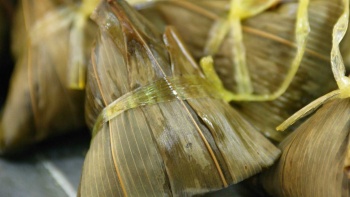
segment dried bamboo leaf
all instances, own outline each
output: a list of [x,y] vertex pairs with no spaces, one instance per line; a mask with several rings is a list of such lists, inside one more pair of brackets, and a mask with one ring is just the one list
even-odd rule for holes
[[[258,172],[272,164],[280,152],[260,134],[235,110],[222,100],[212,99],[209,94],[207,98],[198,98],[185,100],[175,99],[151,105],[144,105],[127,110],[101,126],[93,139],[85,161],[78,196],[189,196],[219,189],[240,181]],[[100,32],[92,56],[91,64],[88,69],[86,112],[87,123],[92,129],[103,109],[117,99],[130,92],[140,87],[144,87],[158,80],[168,77],[203,76],[200,70],[187,51],[175,32],[168,27],[163,35],[157,32],[151,24],[129,7],[125,1],[103,1],[92,16],[99,26]]]
[[277,130],[283,130],[287,129],[291,125],[295,123],[295,122],[319,107],[321,105],[328,101],[336,98],[340,98],[345,99],[350,97],[350,77],[347,77],[345,74],[346,71],[342,55],[340,51],[340,44],[342,40],[343,40],[348,28],[349,18],[349,0],[343,0],[342,2],[344,7],[343,11],[333,28],[332,39],[331,59],[330,60],[333,74],[338,86],[338,89],[331,92],[317,99],[290,117],[280,125],[277,128]]
[[[308,13],[311,29],[306,48],[299,70],[285,94],[273,101],[267,102],[242,102],[233,104],[263,133],[270,138],[279,141],[286,136],[275,131],[275,127],[299,109],[318,97],[336,88],[329,64],[331,44],[331,30],[342,8],[340,1],[310,1]],[[247,58],[247,63],[254,88],[256,94],[266,94],[277,89],[283,80],[296,51],[294,30],[297,2],[282,2],[276,7],[243,21],[242,27]],[[209,35],[209,30],[213,23],[227,14],[227,7],[223,6],[216,7],[212,10],[199,2],[189,2],[184,6],[172,1],[153,3],[149,11],[158,12],[158,16],[163,18],[163,24],[158,20],[157,25],[170,24],[176,27],[191,51],[197,59],[204,56],[204,44]],[[236,83],[232,75],[231,48],[232,41],[227,36],[214,59],[216,69],[226,88],[236,91],[231,85]],[[146,7],[140,12],[148,16]]]
[[[234,0],[236,1],[231,1],[230,10],[226,18],[217,20],[212,28],[204,50],[206,55],[215,55],[222,43],[225,38],[232,40],[231,50],[233,59],[233,75],[237,83],[236,87],[238,94],[243,95],[251,95],[253,91],[253,88],[249,74],[246,59],[246,52],[245,47],[243,41],[243,35],[241,21],[242,19],[253,16],[262,12],[278,2],[275,0],[268,0],[256,1],[244,0],[246,1]],[[300,27],[304,27],[301,24]],[[304,3],[303,5],[308,5]]]
[[289,196],[293,197],[298,196],[302,197],[317,196],[321,197],[338,196],[350,196],[350,181],[343,169],[343,166],[346,155],[350,137],[349,133],[350,129],[350,99],[337,99],[326,104],[314,114],[305,122],[281,143],[280,147],[283,151],[281,158],[272,168],[262,175],[261,181],[265,189],[273,196]]
[[347,174],[349,180],[350,178],[350,136],[349,138],[348,147],[347,151],[347,155],[345,159],[344,166],[345,173]]
[[160,31],[164,31],[165,25],[174,25],[193,55],[198,60],[204,56],[204,46],[207,40],[208,34],[211,27],[215,21],[227,15],[230,2],[229,0],[213,1],[212,0],[190,1],[186,0],[182,1],[171,0],[167,1],[162,1],[149,3],[149,5],[139,6],[137,7],[140,13],[148,19],[152,21]]
[[[269,171],[262,175],[262,181],[265,188],[269,193],[277,196],[350,196],[350,180],[348,176],[348,163],[350,132],[350,82],[349,78],[345,76],[345,68],[339,48],[339,45],[346,33],[349,21],[349,0],[343,0],[343,11],[333,28],[331,58],[332,70],[338,85],[338,89],[321,97],[295,114],[278,127],[283,129],[312,109],[314,109],[328,101],[328,102],[308,120],[301,125],[293,134],[283,141],[280,146],[283,151],[281,159]],[[336,99],[330,102],[331,99]]]
[[[78,8],[74,1],[55,1],[47,0],[38,2],[33,0],[23,0],[18,10],[15,27],[13,37],[13,49],[14,55],[17,60],[4,110],[1,118],[0,137],[0,152],[4,153],[22,148],[26,145],[40,141],[49,136],[57,135],[83,126],[84,124],[83,106],[84,92],[75,90],[68,89],[67,79],[68,70],[71,68],[68,66],[70,47],[69,42],[72,21],[75,13]],[[87,57],[95,29],[91,21],[86,27],[84,43],[83,49],[85,57]]]

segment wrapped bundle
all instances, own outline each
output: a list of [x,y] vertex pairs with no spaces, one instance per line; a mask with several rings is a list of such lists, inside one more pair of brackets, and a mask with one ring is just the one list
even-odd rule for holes
[[[329,67],[329,55],[331,47],[331,30],[341,10],[341,2],[337,1],[315,1],[311,0],[309,5],[308,12],[311,30],[307,40],[306,48],[299,69],[289,87],[284,94],[275,100],[266,102],[240,102],[234,104],[240,112],[262,132],[267,136],[278,141],[283,139],[284,135],[275,131],[275,127],[298,110],[316,98],[328,92],[336,87]],[[255,16],[246,18],[242,22],[243,40],[246,56],[246,62],[254,90],[253,94],[262,95],[272,93],[280,87],[294,59],[298,47],[295,43],[295,24],[298,2],[281,2],[277,5]],[[155,3],[140,8],[141,13],[147,16],[154,16],[156,12],[161,19],[155,22],[159,28],[163,28],[164,24],[170,24],[176,27],[196,59],[200,58],[208,54],[206,50],[206,42],[213,34],[209,31],[211,27],[215,27],[217,21],[224,19],[228,13],[229,1],[220,1],[216,4],[203,2],[181,1],[168,1]],[[214,56],[215,68],[227,89],[237,92],[233,68],[235,64],[233,60],[235,56],[232,48],[233,44],[232,35],[227,34]]]
[[[61,133],[80,128],[84,125],[83,105],[84,101],[84,92],[81,90],[73,90],[69,88],[69,75],[82,76],[86,74],[80,71],[74,69],[83,65],[88,56],[92,42],[94,24],[86,19],[86,23],[82,22],[80,27],[74,23],[78,17],[79,6],[76,2],[68,0],[62,1],[46,0],[42,1],[26,0],[22,0],[14,23],[13,40],[13,53],[16,59],[16,66],[10,83],[10,88],[1,118],[0,127],[0,153],[18,150],[25,146],[44,139],[49,136],[61,134]],[[82,40],[75,39],[77,34]]]
[[93,130],[93,138],[84,163],[78,196],[189,196],[219,189],[240,181],[259,172],[273,163],[280,152],[237,112],[221,99],[204,76],[183,45],[177,35],[171,28],[167,28],[163,35],[157,32],[153,26],[128,5],[125,1],[116,1],[102,1],[91,17],[99,26],[100,32],[92,54],[91,64],[88,69],[86,112],[87,123]]
[[350,196],[350,181],[344,169],[345,160],[349,143],[350,119],[350,99],[337,99],[325,105],[314,114],[283,141],[279,146],[283,151],[282,155],[278,163],[260,177],[263,185],[267,192],[273,196],[296,197],[294,196],[305,197],[311,197],[316,196],[321,197],[338,196],[346,197]]
[[343,0],[344,4],[344,11],[335,26],[334,25],[331,57],[332,69],[339,89],[331,92],[313,102],[292,116],[277,128],[283,130],[302,117],[307,115],[319,106],[323,104],[322,108],[316,112],[280,144],[280,147],[283,151],[281,158],[274,166],[261,176],[261,181],[267,192],[274,196],[278,196],[295,197],[293,196],[308,197],[317,196],[321,197],[336,196],[349,197],[350,195],[350,133],[350,78],[345,76],[345,67],[343,63],[339,48],[339,44],[345,33],[348,25],[349,17],[349,0]]

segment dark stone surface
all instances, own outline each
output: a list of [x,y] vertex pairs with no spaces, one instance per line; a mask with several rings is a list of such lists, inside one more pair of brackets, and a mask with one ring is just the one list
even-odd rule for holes
[[[81,132],[67,135],[49,140],[34,147],[32,147],[28,150],[11,158],[0,158],[0,196],[13,197],[20,197],[24,196],[29,197],[54,197],[75,196],[74,192],[76,192],[79,185],[81,170],[84,160],[85,155],[88,149],[90,141],[90,137],[87,131],[83,131]],[[63,181],[67,181],[68,184],[59,183]],[[61,176],[58,176],[54,173],[57,173]]]

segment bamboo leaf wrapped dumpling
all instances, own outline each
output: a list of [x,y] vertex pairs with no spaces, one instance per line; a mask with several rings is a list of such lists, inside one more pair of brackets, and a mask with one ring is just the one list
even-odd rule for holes
[[[0,152],[5,153],[21,149],[28,145],[42,140],[47,137],[57,135],[72,130],[76,130],[84,126],[84,91],[80,90],[73,90],[69,88],[68,78],[72,65],[69,64],[72,53],[75,54],[79,53],[83,59],[87,59],[94,35],[94,23],[88,22],[83,27],[82,37],[84,36],[81,43],[71,40],[71,34],[72,30],[75,26],[74,21],[80,6],[77,2],[68,0],[62,1],[42,0],[44,1],[23,0],[19,8],[14,26],[13,41],[13,53],[16,59],[16,66],[12,77],[9,91],[1,118],[0,127]],[[71,43],[77,43],[73,51]]]
[[337,89],[317,99],[290,117],[277,128],[279,130],[284,130],[301,118],[309,114],[323,104],[322,108],[317,111],[280,144],[280,148],[283,150],[281,158],[266,172],[262,174],[261,181],[264,187],[270,195],[291,197],[298,196],[308,197],[317,196],[323,197],[334,196],[350,197],[349,157],[350,151],[350,118],[350,77],[345,75],[346,71],[342,58],[339,45],[343,38],[347,30],[349,21],[349,0],[343,0],[343,12],[336,23],[333,28],[332,41],[331,60],[332,70],[339,89]]
[[93,139],[84,164],[78,196],[189,196],[219,189],[247,178],[270,166],[279,155],[279,151],[237,112],[221,99],[216,97],[200,70],[174,32],[171,28],[167,28],[163,35],[157,32],[153,26],[123,1],[103,1],[92,16],[93,20],[99,25],[100,31],[88,70],[86,113],[88,126],[94,129]]
[[316,196],[320,197],[337,196],[342,196],[346,197],[350,196],[350,180],[343,168],[349,143],[350,119],[350,99],[338,99],[326,104],[301,125],[278,146],[284,151],[279,161],[260,177],[262,184],[269,194],[273,196],[281,196],[292,197],[296,196],[311,197]]
[[[275,131],[275,127],[302,107],[322,95],[336,88],[329,65],[329,54],[331,47],[331,30],[341,10],[341,1],[329,1],[325,0],[319,1],[309,0],[308,13],[311,30],[307,40],[306,49],[298,71],[290,86],[283,95],[273,101],[261,102],[238,102],[234,103],[238,110],[263,133],[267,136],[277,141],[281,140],[286,136]],[[246,18],[242,21],[243,41],[246,50],[247,64],[255,94],[265,94],[275,91],[282,83],[294,57],[296,51],[294,30],[298,2],[281,2],[279,4],[253,17]],[[214,26],[215,22],[226,17],[230,1],[188,1],[184,1],[173,1],[157,2],[140,8],[141,13],[146,16],[153,16],[157,13],[160,19],[154,20],[160,30],[167,23],[176,27],[197,60],[206,55],[204,50],[206,41],[211,35],[209,30]],[[213,56],[216,70],[227,89],[236,92],[233,68],[232,40],[228,35],[220,46],[218,52]]]

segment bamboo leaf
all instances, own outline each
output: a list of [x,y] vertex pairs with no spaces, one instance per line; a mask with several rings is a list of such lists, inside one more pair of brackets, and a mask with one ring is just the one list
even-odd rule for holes
[[280,146],[283,151],[282,157],[278,163],[262,176],[262,180],[265,188],[270,194],[281,196],[350,196],[350,180],[348,176],[348,168],[350,119],[349,118],[350,113],[349,86],[346,81],[349,79],[345,76],[345,69],[339,49],[339,45],[345,34],[349,21],[349,0],[344,0],[343,3],[344,8],[343,13],[333,27],[331,59],[333,73],[338,84],[339,89],[331,92],[313,102],[295,114],[279,127],[282,129],[297,119],[302,117],[307,112],[323,104],[325,105],[313,115],[296,130],[293,134],[283,141]]
[[[320,96],[335,89],[336,85],[333,80],[329,62],[330,58],[332,28],[341,12],[342,8],[340,1],[325,1],[310,1],[308,12],[310,25],[312,30],[308,38],[304,56],[298,71],[290,86],[282,96],[273,101],[265,102],[240,102],[234,104],[240,112],[262,132],[267,136],[278,141],[282,140],[285,135],[274,131],[275,127],[298,110]],[[248,69],[252,80],[254,89],[256,94],[265,94],[275,91],[281,84],[295,55],[296,49],[294,29],[296,14],[297,2],[280,2],[276,7],[265,11],[253,17],[245,19],[242,24],[243,40],[246,51]],[[215,22],[227,15],[227,9],[228,1],[220,1],[222,6],[209,6],[204,2],[189,2],[182,4],[172,1],[154,3],[150,6],[140,10],[145,16],[149,16],[148,10],[164,20],[157,19],[158,28],[162,30],[162,25],[167,24],[175,26],[197,61],[204,56],[205,41],[211,36],[209,30]],[[227,36],[214,58],[215,68],[226,88],[235,91],[232,87],[235,82],[232,69],[232,57],[230,53],[232,42]],[[191,18],[194,20],[188,20],[184,18]]]
[[261,177],[262,184],[269,193],[274,196],[302,196],[306,197],[310,196],[350,196],[350,182],[343,169],[344,163],[347,153],[347,149],[349,141],[350,121],[350,99],[337,99],[326,104],[321,108],[283,141],[279,147],[283,150],[282,156],[278,162]]
[[[18,10],[19,14],[15,24],[13,49],[16,60],[16,67],[11,82],[9,94],[5,104],[0,126],[0,152],[4,153],[11,151],[18,150],[26,146],[42,140],[50,136],[54,136],[72,130],[84,127],[83,110],[84,91],[68,90],[67,75],[69,68],[68,63],[70,47],[69,40],[72,21],[76,8],[74,1],[42,1],[38,2],[30,0],[23,0]],[[86,59],[93,34],[93,26],[90,22],[85,31],[84,48],[79,47],[84,53]]]
[[[238,112],[231,108],[224,101],[211,98],[196,99],[185,100],[179,99],[131,108],[105,123],[96,133],[84,164],[83,173],[78,196],[189,196],[217,190],[242,180],[259,172],[264,168],[272,164],[279,155],[279,151],[253,128]],[[92,56],[91,64],[88,69],[87,100],[86,104],[88,125],[92,128],[103,109],[122,96],[140,87],[144,87],[158,80],[168,77],[179,77],[189,75],[204,76],[176,33],[171,28],[167,28],[164,34],[158,33],[151,24],[130,7],[125,1],[102,1],[98,8],[92,17],[99,26],[100,30]]]

